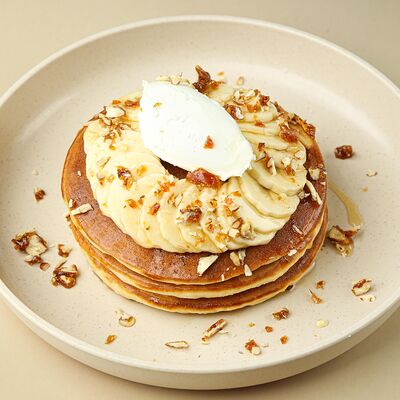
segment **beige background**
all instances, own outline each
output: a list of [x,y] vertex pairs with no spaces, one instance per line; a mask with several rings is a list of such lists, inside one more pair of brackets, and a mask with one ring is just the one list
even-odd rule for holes
[[[398,41],[400,37],[400,1],[337,0],[333,1],[304,0],[244,1],[190,0],[152,1],[114,0],[98,1],[70,0],[66,1],[48,0],[34,1],[0,0],[0,93],[4,92],[13,82],[34,65],[56,50],[81,38],[104,29],[135,20],[165,15],[184,14],[228,14],[260,18],[292,26],[318,35],[334,42],[357,54],[378,68],[396,83],[400,85],[400,53],[398,49]],[[257,399],[265,398],[302,399],[395,399],[400,391],[400,334],[400,310],[372,336],[352,350],[323,366],[292,378],[266,385],[251,388],[208,393],[170,390],[150,387],[112,377],[86,367],[55,350],[33,334],[0,301],[0,399],[100,399],[117,398],[121,400],[130,398],[145,399],[161,398],[166,399],[232,399],[246,398]]]

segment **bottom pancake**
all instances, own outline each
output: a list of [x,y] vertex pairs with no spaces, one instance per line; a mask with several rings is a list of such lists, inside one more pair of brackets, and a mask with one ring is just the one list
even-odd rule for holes
[[124,297],[155,308],[171,312],[205,314],[225,311],[229,311],[260,303],[279,294],[295,283],[312,268],[314,260],[324,242],[326,226],[326,216],[323,225],[314,241],[312,247],[305,252],[304,256],[299,259],[288,271],[276,280],[257,287],[228,296],[208,298],[198,298],[194,299],[177,297],[158,294],[143,290],[124,282],[108,269],[106,265],[87,254],[89,262],[94,271],[105,284],[115,292]]

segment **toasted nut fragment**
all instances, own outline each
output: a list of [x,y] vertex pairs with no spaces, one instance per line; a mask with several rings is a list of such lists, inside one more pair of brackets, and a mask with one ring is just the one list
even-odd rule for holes
[[320,172],[321,172],[319,168],[310,168],[308,171],[312,180],[318,180],[320,176]]
[[280,340],[282,344],[286,344],[288,341],[288,337],[285,335],[281,337]]
[[176,349],[181,349],[190,347],[187,341],[182,340],[180,341],[173,341],[165,343],[165,346]]
[[323,280],[321,280],[317,282],[315,287],[317,288],[315,289],[324,289],[326,282]]
[[106,113],[107,114],[105,114],[107,118],[112,118],[110,119],[121,117],[125,115],[126,113],[124,109],[118,106],[107,106],[105,107]]
[[116,313],[119,318],[119,324],[124,327],[131,327],[136,323],[136,319],[132,316],[126,313],[121,309],[120,309],[116,311]]
[[267,333],[271,333],[273,331],[273,327],[269,326],[265,326],[265,330]]
[[128,190],[130,189],[133,183],[133,177],[131,172],[129,169],[122,166],[118,166],[117,169],[117,175],[118,177],[121,181],[124,187]]
[[235,266],[240,266],[241,264],[241,260],[240,260],[237,252],[232,251],[229,255],[231,260]]
[[76,284],[79,273],[77,266],[73,264],[69,266],[60,265],[54,269],[53,274],[51,281],[54,286],[62,285],[65,288],[69,289],[75,286]]
[[74,199],[73,201],[72,197],[70,200],[69,198],[68,207],[71,208],[75,207],[76,203]]
[[152,205],[149,209],[148,213],[151,215],[156,215],[160,208],[160,204],[158,203],[156,203]]
[[375,295],[371,294],[364,294],[366,295],[362,295],[358,297],[361,301],[370,302],[374,302],[376,299]]
[[372,280],[363,278],[364,279],[361,279],[357,282],[353,283],[352,291],[354,295],[359,296],[365,294],[371,289],[372,285]]
[[306,185],[310,192],[312,199],[318,203],[318,205],[321,205],[322,203],[322,201],[318,193],[312,183],[308,180],[306,180]]
[[106,343],[107,345],[115,341],[117,337],[117,336],[113,334],[114,335],[108,335],[105,341],[105,345]]
[[197,272],[199,276],[202,276],[205,271],[218,259],[218,255],[212,255],[208,256],[199,258],[197,269]]
[[15,238],[11,240],[14,245],[15,249],[30,255],[33,256],[38,256],[46,252],[48,248],[47,243],[42,237],[37,234],[35,230],[33,230],[16,236]]
[[378,173],[377,171],[369,170],[368,170],[366,175],[369,177],[373,177],[377,175]]
[[272,313],[273,318],[277,320],[287,319],[289,315],[289,310],[285,307],[279,311]]
[[225,319],[220,319],[214,323],[204,332],[202,338],[200,339],[204,342],[207,341],[213,336],[223,329],[226,326],[227,322]]
[[252,354],[255,355],[259,355],[261,352],[261,350],[257,343],[256,343],[254,339],[250,339],[247,343],[246,342],[244,347]]
[[44,199],[44,198],[46,194],[46,193],[43,189],[37,188],[36,188],[34,192],[34,196],[36,201],[38,202]]
[[337,147],[335,150],[335,157],[339,159],[346,159],[351,158],[353,154],[353,150],[351,145],[342,145],[344,146]]
[[317,296],[313,291],[309,290],[310,292],[312,301],[316,304],[320,304],[322,301],[322,299]]
[[212,81],[210,74],[204,70],[198,65],[196,65],[195,69],[198,75],[198,79],[197,82],[194,82],[193,85],[200,93],[206,93],[210,89],[217,88],[219,83],[213,80]]
[[57,247],[58,251],[58,255],[62,257],[67,258],[72,250],[72,248],[63,244],[58,244]]
[[233,118],[236,120],[243,120],[244,118],[244,116],[240,107],[230,104],[226,104],[224,107],[225,109],[231,116]]
[[248,265],[246,264],[244,264],[244,275],[248,277],[252,276],[253,275],[252,271]]
[[86,213],[92,210],[93,210],[93,208],[89,203],[85,203],[72,210],[71,209],[70,215],[77,215]]
[[50,266],[50,264],[46,262],[41,262],[43,263],[40,263],[39,267],[42,271],[46,271]]
[[297,252],[297,250],[295,249],[291,249],[288,253],[287,255],[290,256],[292,256],[296,254]]
[[24,261],[28,264],[32,266],[37,264],[41,264],[40,265],[41,270],[42,269],[42,264],[44,269],[45,268],[47,269],[45,264],[49,265],[46,263],[45,263],[41,256],[35,255],[36,256],[29,255],[24,258]]
[[342,256],[347,256],[351,255],[352,251],[353,251],[354,243],[352,238],[357,234],[359,229],[350,230],[346,231],[342,229],[337,225],[333,225],[328,232],[327,236],[328,238]]
[[319,320],[316,323],[317,327],[319,328],[323,328],[328,326],[329,325],[329,321],[327,320],[321,320],[323,319]]

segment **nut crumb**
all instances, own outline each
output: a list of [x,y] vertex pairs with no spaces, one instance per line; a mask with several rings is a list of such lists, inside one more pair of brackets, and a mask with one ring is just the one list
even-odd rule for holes
[[217,333],[219,332],[226,326],[227,322],[225,319],[220,319],[214,323],[204,332],[202,338],[200,339],[204,342],[206,342],[213,336]]
[[257,343],[256,343],[254,339],[252,339],[245,343],[245,349],[249,351],[251,354],[255,355],[259,355],[261,352],[261,350]]
[[290,257],[296,254],[297,252],[297,250],[295,249],[291,249],[288,253],[287,255]]
[[273,318],[277,320],[287,319],[289,315],[289,310],[285,307],[279,311],[272,313]]
[[378,172],[377,171],[369,170],[368,170],[366,174],[368,177],[372,177],[377,176]]
[[182,340],[180,341],[173,341],[165,343],[165,346],[176,349],[179,349],[188,348],[189,346],[188,342]]
[[372,280],[364,278],[358,281],[353,283],[352,290],[353,294],[356,296],[358,296],[366,294],[371,289],[372,285]]
[[351,255],[354,247],[353,237],[358,233],[359,229],[348,230],[346,231],[341,228],[337,225],[333,225],[327,233],[327,237],[337,250],[342,256],[347,256]]
[[311,179],[315,181],[319,179],[320,175],[320,169],[318,168],[310,168],[308,171],[311,178]]
[[117,336],[113,334],[114,335],[108,335],[105,341],[105,345],[106,343],[107,345],[115,341],[117,337]]
[[322,299],[317,296],[313,291],[309,290],[311,295],[311,300],[316,304],[320,304],[322,301]]
[[244,264],[244,275],[247,277],[249,277],[253,275],[252,271],[248,265],[246,264]]
[[207,137],[203,146],[206,149],[210,149],[214,148],[214,142],[210,136],[207,136]]
[[84,214],[92,210],[93,210],[93,208],[89,203],[85,203],[72,210],[71,209],[70,215],[75,215]]
[[370,302],[374,302],[376,300],[376,296],[372,294],[364,294],[366,295],[362,295],[358,296],[361,301]]
[[267,326],[269,325],[265,326],[265,330],[267,333],[271,333],[273,331],[273,327],[271,326]]
[[353,150],[351,145],[342,145],[344,146],[336,147],[335,152],[335,157],[339,159],[347,159],[352,157],[353,155]]
[[34,192],[34,196],[36,201],[38,202],[44,199],[46,193],[43,189],[39,188],[36,188]]
[[14,244],[14,248],[31,256],[39,256],[47,251],[48,247],[47,243],[41,236],[37,234],[35,230],[27,232],[22,234],[16,235],[16,237],[10,241]]
[[136,323],[136,319],[132,316],[126,313],[121,309],[120,309],[116,311],[116,313],[119,319],[118,320],[119,324],[124,327],[131,327]]
[[325,287],[326,282],[323,280],[319,280],[321,281],[316,282],[316,289],[324,289]]
[[285,335],[280,338],[281,344],[286,344],[288,341],[288,337]]
[[76,284],[79,273],[77,266],[73,264],[69,266],[64,266],[64,262],[54,269],[52,278],[51,283],[55,286],[60,285],[67,289],[73,288]]
[[72,248],[63,244],[59,244],[57,245],[58,255],[62,257],[67,258],[72,250]]
[[218,255],[212,255],[208,256],[199,258],[197,269],[197,272],[199,276],[202,276],[205,271],[218,259]]

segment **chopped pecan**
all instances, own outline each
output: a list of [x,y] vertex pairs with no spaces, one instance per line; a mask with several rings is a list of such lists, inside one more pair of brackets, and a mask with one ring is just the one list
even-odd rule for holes
[[328,238],[342,256],[348,256],[352,253],[354,245],[353,238],[358,232],[358,230],[348,230],[346,231],[342,229],[337,225],[333,225],[328,232],[327,236]]
[[119,179],[123,182],[124,187],[128,190],[130,189],[133,183],[133,177],[131,172],[129,169],[122,166],[118,166],[117,169],[117,175]]
[[313,291],[309,290],[311,295],[311,300],[316,304],[320,304],[322,301],[322,299],[317,296]]
[[244,119],[244,115],[243,115],[240,107],[238,106],[233,105],[229,104],[226,104],[224,107],[225,109],[231,116],[233,118],[236,120],[242,120]]
[[279,311],[272,313],[273,318],[277,320],[287,319],[289,315],[289,310],[285,307]]
[[65,266],[62,264],[54,269],[52,279],[51,281],[54,286],[62,285],[65,288],[69,289],[75,286],[79,272],[77,266],[73,264],[69,266]]
[[352,291],[354,295],[358,296],[366,294],[371,288],[372,286],[372,280],[364,278],[353,284]]
[[210,89],[214,89],[217,88],[219,83],[211,79],[211,77],[209,73],[204,70],[198,65],[196,65],[195,69],[198,75],[198,78],[197,82],[194,82],[193,85],[200,93],[207,93]]
[[257,343],[256,343],[254,339],[252,339],[245,343],[245,347],[251,354],[255,355],[259,355],[261,352],[261,350]]
[[58,255],[64,258],[67,258],[72,250],[72,248],[63,244],[59,244],[57,245]]
[[151,215],[156,215],[160,208],[160,204],[158,203],[156,203],[152,205],[149,209],[148,213]]
[[180,208],[180,212],[183,216],[185,224],[186,223],[194,223],[199,222],[202,215],[202,213],[201,204],[197,203],[197,201],[196,201],[191,204],[187,205],[185,208],[181,209]]
[[220,319],[214,323],[204,332],[202,338],[200,339],[204,342],[208,341],[209,339],[220,331],[226,326],[227,322],[225,319]]
[[46,194],[46,193],[43,189],[37,188],[36,188],[34,192],[34,194],[35,200],[39,202],[39,201],[43,200]]
[[339,159],[346,159],[351,158],[353,154],[353,150],[351,145],[344,145],[335,148],[335,157]]
[[15,249],[28,254],[32,256],[38,256],[48,250],[47,242],[33,230],[16,236],[15,238],[11,240],[14,245]]

